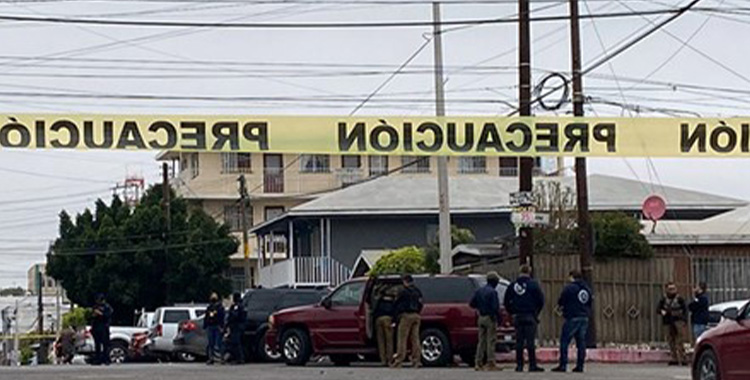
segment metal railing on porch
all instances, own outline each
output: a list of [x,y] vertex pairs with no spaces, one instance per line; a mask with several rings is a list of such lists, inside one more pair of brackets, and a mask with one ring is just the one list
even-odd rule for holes
[[297,257],[278,262],[260,269],[260,283],[265,287],[271,288],[280,287],[316,287],[325,286],[334,287],[349,279],[352,270],[334,259],[326,257]]

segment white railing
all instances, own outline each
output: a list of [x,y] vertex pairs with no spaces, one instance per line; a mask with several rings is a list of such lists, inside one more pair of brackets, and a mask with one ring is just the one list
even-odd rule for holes
[[352,271],[344,265],[333,259],[326,257],[298,257],[278,262],[260,269],[260,284],[264,287],[268,288],[283,287],[312,287],[327,286],[334,287],[349,279]]

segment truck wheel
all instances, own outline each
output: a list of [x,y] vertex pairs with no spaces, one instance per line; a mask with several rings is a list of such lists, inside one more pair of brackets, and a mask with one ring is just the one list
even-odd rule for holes
[[304,330],[294,328],[285,332],[282,337],[281,344],[281,348],[286,364],[292,366],[304,366],[309,360],[312,354],[312,347],[309,336]]
[[336,355],[329,355],[329,357],[332,363],[336,366],[349,366],[352,362],[357,360],[357,356],[355,355],[338,354]]
[[114,364],[122,364],[127,360],[128,356],[128,349],[127,344],[121,341],[117,340],[111,342],[110,345],[108,354],[110,362]]
[[272,350],[270,346],[266,342],[266,336],[267,330],[258,335],[260,336],[255,343],[255,356],[258,362],[279,362],[282,358],[282,353]]
[[453,357],[449,339],[444,332],[438,329],[430,328],[421,332],[421,345],[422,361],[423,365],[433,367],[441,366],[441,367],[449,365],[452,361]]

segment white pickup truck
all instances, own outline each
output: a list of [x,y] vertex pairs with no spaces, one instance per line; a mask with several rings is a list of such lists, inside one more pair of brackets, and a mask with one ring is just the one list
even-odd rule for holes
[[[147,333],[153,323],[154,317],[154,313],[142,313],[135,327],[110,326],[110,345],[108,355],[112,363],[120,364],[131,358],[130,356],[129,349],[133,335],[137,333]],[[95,353],[94,346],[94,341],[89,327],[87,326],[83,343],[78,347],[77,352],[80,355],[86,356],[87,362],[91,361]]]

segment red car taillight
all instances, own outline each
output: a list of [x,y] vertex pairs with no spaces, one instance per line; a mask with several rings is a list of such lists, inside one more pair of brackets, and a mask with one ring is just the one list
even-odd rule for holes
[[180,329],[185,332],[191,332],[196,330],[197,329],[197,325],[193,322],[192,321],[188,321],[181,324]]

